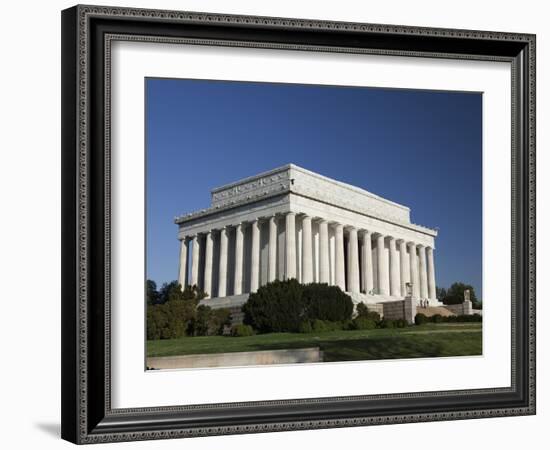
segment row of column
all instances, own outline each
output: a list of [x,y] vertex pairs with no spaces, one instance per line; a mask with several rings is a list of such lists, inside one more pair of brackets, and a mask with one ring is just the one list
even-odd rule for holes
[[[389,236],[336,223],[334,227],[335,240],[334,253],[334,283],[344,291],[402,297],[406,296],[406,284],[411,282],[413,299],[436,299],[435,273],[433,248]],[[191,274],[189,284],[199,285],[199,258],[201,242],[198,235],[181,239],[179,283],[184,287],[187,282],[189,244],[192,240]],[[284,279],[297,278],[296,213],[285,214]],[[301,282],[305,284],[314,281],[312,218],[302,214]],[[331,283],[331,271],[329,223],[326,219],[319,219],[319,273],[318,278],[321,283]],[[260,286],[260,223],[257,219],[251,222],[250,292],[255,292]],[[233,295],[243,294],[244,238],[244,224],[235,224],[235,254]],[[228,230],[226,226],[220,230],[218,289],[218,297],[227,296],[228,258]],[[277,218],[273,216],[268,219],[268,238],[267,279],[270,283],[277,278]],[[205,232],[205,240],[203,290],[210,295],[212,291],[213,249],[213,232]],[[373,236],[376,250],[377,290],[374,285]],[[346,228],[348,232],[347,262],[345,261],[344,234]],[[384,251],[387,239],[389,252]]]

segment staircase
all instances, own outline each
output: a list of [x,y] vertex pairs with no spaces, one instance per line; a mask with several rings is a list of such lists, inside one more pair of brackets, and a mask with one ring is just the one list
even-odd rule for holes
[[417,305],[416,312],[419,313],[426,315],[424,316],[430,317],[434,315],[438,314],[444,317],[453,316],[457,315],[448,309],[442,306],[430,307],[425,308],[418,306]]

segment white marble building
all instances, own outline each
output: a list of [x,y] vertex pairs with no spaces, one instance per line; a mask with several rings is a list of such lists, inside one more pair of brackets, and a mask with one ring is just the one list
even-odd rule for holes
[[290,164],[212,190],[211,207],[177,217],[174,222],[179,226],[178,237],[181,243],[179,282],[183,285],[199,285],[210,297],[203,302],[215,307],[233,307],[242,305],[250,293],[271,280],[295,278],[302,283],[323,282],[338,286],[351,295],[355,302],[376,303],[401,300],[406,296],[406,283],[411,283],[413,300],[429,299],[430,306],[437,305],[434,256],[436,231],[410,222],[410,208],[378,196],[357,187],[337,181]]

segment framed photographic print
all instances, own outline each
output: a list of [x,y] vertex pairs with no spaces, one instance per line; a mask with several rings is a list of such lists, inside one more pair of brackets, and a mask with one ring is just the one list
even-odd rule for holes
[[63,189],[62,372],[62,436],[75,444],[535,414],[535,35],[91,6],[76,6],[62,12],[62,185]]

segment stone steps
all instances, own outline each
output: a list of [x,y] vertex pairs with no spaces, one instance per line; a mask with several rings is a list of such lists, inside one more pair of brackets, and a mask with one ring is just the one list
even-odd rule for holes
[[446,308],[442,306],[431,307],[423,308],[419,306],[417,306],[416,311],[417,313],[421,313],[428,317],[438,314],[444,317],[452,316],[456,316],[453,312]]

